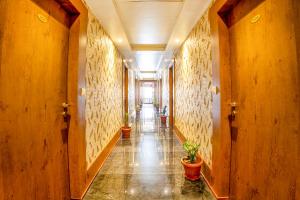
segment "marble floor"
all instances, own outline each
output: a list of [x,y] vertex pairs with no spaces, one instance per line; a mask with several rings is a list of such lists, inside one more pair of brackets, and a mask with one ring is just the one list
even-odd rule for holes
[[130,139],[120,139],[113,151],[108,158],[86,194],[84,200],[158,200],[160,199],[169,200],[173,199],[178,200],[213,200],[215,199],[205,183],[202,179],[192,182],[185,179],[183,175],[183,169],[179,160],[184,154],[182,147],[171,130],[161,124],[151,104],[144,104],[141,112],[133,127]]

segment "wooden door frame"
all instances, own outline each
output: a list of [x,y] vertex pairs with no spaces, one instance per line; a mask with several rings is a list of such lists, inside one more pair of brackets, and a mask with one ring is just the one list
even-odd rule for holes
[[[214,119],[213,124],[214,129],[213,137],[217,137],[213,144],[213,163],[219,164],[221,159],[221,153],[217,151],[216,143],[222,142],[219,148],[226,147],[226,151],[228,151],[228,145],[231,150],[231,138],[228,132],[228,121],[225,116],[230,114],[230,108],[228,104],[231,100],[231,83],[233,78],[231,74],[230,57],[230,35],[229,30],[231,23],[236,23],[239,19],[239,17],[235,17],[237,21],[231,22],[229,21],[228,14],[237,4],[240,0],[217,0],[210,10],[211,31],[212,37],[215,41],[213,44],[213,52],[212,56],[213,60],[213,84],[219,87],[221,92],[216,99],[214,95],[213,110]],[[294,21],[290,21],[295,24],[295,29],[297,53],[299,55],[299,23],[297,23],[299,18],[299,12],[300,4],[295,1],[288,1],[293,4],[293,9],[294,13],[293,15]],[[266,0],[257,1],[253,1],[249,10],[250,10]],[[228,195],[231,195],[230,187],[231,183],[231,172],[229,171],[228,177],[228,186],[229,188]],[[217,185],[217,192],[222,191],[222,187]],[[229,160],[233,158],[229,149],[229,155],[227,152],[226,156],[230,155]],[[223,143],[219,136],[223,137],[225,139]],[[233,167],[229,164],[229,169]],[[217,180],[219,177],[213,177]],[[246,13],[238,13],[242,15]],[[234,135],[234,131],[230,134]],[[299,56],[296,57],[299,61]],[[298,70],[299,68],[299,62],[298,63]],[[216,162],[215,162],[214,157],[216,158]],[[215,157],[214,154],[218,154]]]
[[[175,62],[173,62],[173,63],[169,69],[168,68],[169,84],[169,127],[173,127],[174,123],[174,76]],[[172,60],[175,61],[175,59]]]
[[209,10],[209,18],[211,29],[211,36],[214,42],[212,42],[212,67],[213,65],[212,74],[212,79],[215,92],[213,95],[213,111],[212,109],[213,117],[212,156],[212,169],[204,165],[203,173],[209,185],[217,199],[229,199],[230,191],[229,192],[230,182],[231,135],[231,131],[228,119],[228,117],[231,111],[228,105],[231,101],[231,80],[229,42],[229,36],[228,27],[221,17],[220,14],[221,9],[230,8],[238,2],[238,0],[217,0]]
[[[67,100],[70,106],[69,111],[71,118],[69,123],[68,138],[68,158],[67,162],[68,162],[70,194],[71,198],[80,199],[85,187],[86,181],[85,133],[85,99],[84,95],[81,95],[81,89],[85,89],[85,78],[86,56],[86,37],[88,16],[88,12],[84,4],[79,0],[55,0],[59,8],[65,10],[69,17],[67,25],[69,29],[69,37],[67,57],[68,64],[67,64],[66,92]],[[53,0],[45,0],[41,1],[37,0],[30,0],[41,8],[46,8],[46,10],[53,9],[50,5],[54,4]],[[58,13],[54,10],[52,10],[56,16]]]
[[68,84],[67,88],[68,98],[68,102],[70,106],[69,110],[71,117],[69,128],[68,152],[69,156],[69,165],[70,185],[71,199],[81,199],[85,193],[92,178],[87,176],[86,155],[85,128],[85,89],[86,85],[85,80],[86,56],[86,48],[88,16],[88,11],[84,4],[79,0],[55,0],[63,6],[67,7],[71,10],[76,11],[77,13],[70,27],[69,40],[68,65]]
[[[229,198],[230,192],[230,169],[231,167],[229,162],[231,158],[231,135],[228,117],[231,111],[228,105],[231,101],[231,77],[230,54],[229,26],[226,26],[230,23],[226,19],[226,13],[234,7],[240,0],[217,0],[210,9],[209,12],[209,18],[211,25],[211,35],[213,40],[212,47],[213,80],[213,85],[217,94],[214,94],[213,99],[213,129],[212,144],[213,148],[212,150],[213,154],[212,165],[213,165],[211,170],[204,170],[205,177],[208,179],[210,185],[217,197],[222,200],[222,196]],[[297,50],[297,54],[300,55],[299,39],[300,23],[295,23],[295,30]],[[300,4],[294,1],[294,21],[296,22],[300,14],[299,10]],[[222,169],[216,169],[222,164]],[[298,62],[300,57],[298,56]]]
[[125,117],[125,114],[129,112],[128,99],[128,77],[129,73],[128,75],[129,71],[128,69],[124,64],[123,70],[124,68],[124,78],[123,82],[124,86],[123,84],[124,92],[123,90],[124,98],[124,113],[123,113]]

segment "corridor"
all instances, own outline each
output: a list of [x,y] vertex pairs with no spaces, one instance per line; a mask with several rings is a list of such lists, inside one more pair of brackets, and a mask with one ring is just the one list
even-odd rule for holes
[[0,200],[300,200],[300,50],[300,0],[0,0]]
[[120,139],[112,152],[105,162],[92,184],[84,199],[85,200],[157,200],[161,199],[172,200],[213,200],[215,199],[202,178],[194,182],[184,178],[182,166],[180,160],[185,154],[182,147],[172,130],[160,123],[158,116],[152,104],[144,104],[139,117],[136,121],[130,139]]

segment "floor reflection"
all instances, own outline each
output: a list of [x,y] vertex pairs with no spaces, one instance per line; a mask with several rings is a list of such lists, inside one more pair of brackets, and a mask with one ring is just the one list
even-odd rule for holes
[[139,119],[137,119],[131,135],[131,139],[121,139],[111,154],[106,161],[104,165],[92,184],[85,197],[84,200],[143,200],[174,199],[183,200],[187,199],[191,200],[195,199],[210,200],[214,199],[205,183],[201,180],[192,182],[185,179],[183,175],[183,170],[179,159],[184,155],[181,145],[170,130],[160,125],[160,122],[151,104],[144,104]]

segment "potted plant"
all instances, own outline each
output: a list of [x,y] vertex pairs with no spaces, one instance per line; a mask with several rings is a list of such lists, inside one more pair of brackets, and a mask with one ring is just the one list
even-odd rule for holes
[[161,122],[162,124],[166,124],[166,118],[167,120],[166,111],[167,107],[166,105],[163,109],[162,113],[160,117],[161,118]]
[[125,115],[125,119],[124,117],[125,124],[122,128],[122,137],[125,138],[129,138],[129,136],[130,138],[131,128],[128,123],[128,114],[126,111]]
[[203,161],[198,154],[198,150],[200,145],[191,143],[190,141],[186,141],[183,145],[183,147],[187,154],[187,156],[182,158],[181,161],[185,171],[185,177],[190,180],[194,181],[200,178],[200,174],[201,168]]

